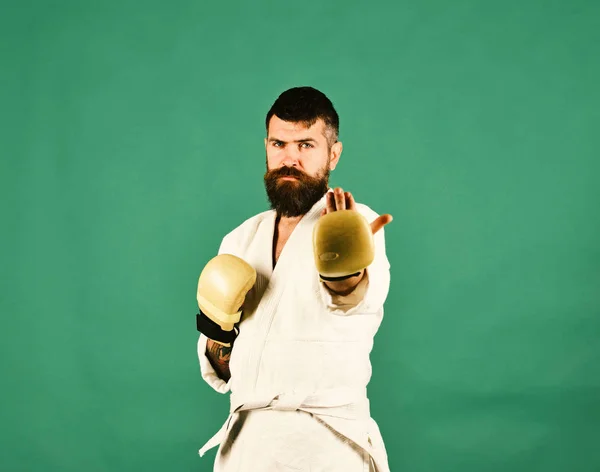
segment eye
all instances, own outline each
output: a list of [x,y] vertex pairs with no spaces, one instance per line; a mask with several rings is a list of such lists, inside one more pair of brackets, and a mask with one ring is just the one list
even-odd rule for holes
[[281,144],[283,144],[279,141],[273,141],[272,144],[274,147],[280,147]]
[[306,147],[304,148],[311,148],[313,147],[312,144],[304,142],[305,143],[301,143],[301,147],[304,146]]

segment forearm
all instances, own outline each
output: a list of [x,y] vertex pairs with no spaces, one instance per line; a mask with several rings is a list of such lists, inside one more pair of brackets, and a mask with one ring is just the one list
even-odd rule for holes
[[208,338],[206,346],[206,354],[211,364],[220,377],[221,378],[228,382],[231,376],[229,368],[229,363],[231,355],[232,346],[228,347],[218,343]]
[[356,276],[345,280],[332,282],[333,281],[326,281],[324,282],[328,289],[338,295],[342,296],[346,296],[353,292],[357,285],[360,283],[364,276],[366,270],[363,270]]

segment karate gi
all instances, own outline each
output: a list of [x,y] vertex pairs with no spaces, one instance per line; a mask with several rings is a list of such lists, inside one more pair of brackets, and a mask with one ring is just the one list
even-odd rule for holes
[[[229,366],[232,378],[227,382],[219,378],[205,354],[207,338],[201,333],[197,344],[202,378],[216,391],[224,394],[230,392],[230,414],[220,430],[199,450],[200,456],[213,447],[219,445],[214,470],[220,472],[316,471],[375,472],[389,471],[386,449],[377,424],[370,415],[367,387],[372,373],[369,356],[373,346],[373,339],[381,323],[390,282],[390,265],[386,255],[383,228],[375,234],[375,259],[352,294],[344,297],[333,295],[319,278],[314,261],[312,241],[313,228],[326,204],[325,196],[298,222],[273,269],[272,257],[276,212],[271,209],[248,219],[224,237],[218,252],[236,255],[252,265],[257,273],[256,284],[246,296],[239,334],[234,343]],[[357,204],[357,210],[371,222],[380,216],[364,204]]]

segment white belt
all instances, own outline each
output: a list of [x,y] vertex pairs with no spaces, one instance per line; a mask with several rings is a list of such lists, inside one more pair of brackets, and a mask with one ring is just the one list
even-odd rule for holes
[[338,418],[360,420],[368,420],[370,416],[369,402],[367,398],[365,389],[349,389],[345,388],[327,390],[315,393],[302,393],[294,392],[262,396],[253,395],[247,396],[238,395],[230,393],[230,412],[229,416],[221,428],[199,451],[199,455],[203,456],[207,451],[218,445],[225,439],[228,427],[233,415],[242,411],[255,410],[302,411],[310,413],[316,416],[326,416]]

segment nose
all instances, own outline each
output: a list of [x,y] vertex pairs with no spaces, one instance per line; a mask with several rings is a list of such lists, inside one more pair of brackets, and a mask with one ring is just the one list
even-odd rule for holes
[[300,154],[298,150],[290,149],[290,147],[286,148],[284,158],[282,162],[283,165],[289,167],[296,167],[298,166]]

